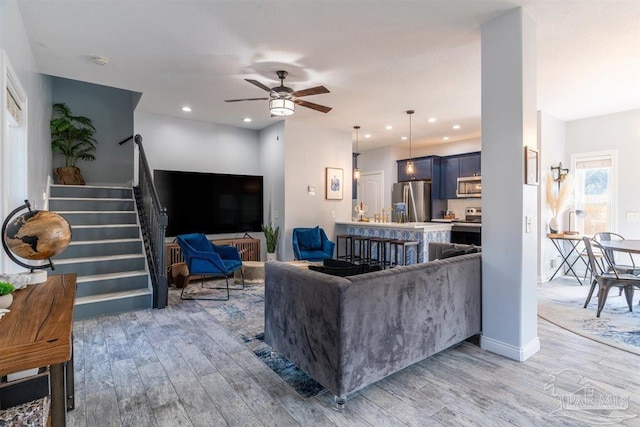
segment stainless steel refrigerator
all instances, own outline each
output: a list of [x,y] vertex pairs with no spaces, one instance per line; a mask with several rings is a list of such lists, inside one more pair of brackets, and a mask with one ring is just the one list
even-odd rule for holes
[[429,222],[431,219],[431,181],[411,181],[393,184],[392,199],[393,210],[392,211],[392,220],[395,222],[401,222],[401,215],[398,214],[397,203],[405,203],[407,212],[404,222]]

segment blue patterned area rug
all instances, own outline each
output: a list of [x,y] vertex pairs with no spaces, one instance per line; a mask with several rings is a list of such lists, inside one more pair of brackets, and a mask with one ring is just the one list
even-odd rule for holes
[[597,307],[597,286],[587,308],[583,308],[590,286],[587,279],[584,285],[580,286],[575,279],[560,277],[550,282],[538,284],[538,313],[539,317],[584,337],[640,355],[640,308],[638,304],[640,293],[636,290],[634,297],[633,312],[629,312],[624,293],[620,296],[617,288],[611,289],[600,317],[596,317]]
[[[264,343],[264,285],[246,285],[244,290],[231,290],[229,301],[198,301],[210,313],[233,335],[237,337],[264,363],[277,374],[299,394],[306,399],[323,393],[327,390],[303,371],[283,357],[277,354],[272,354],[271,347]],[[193,286],[194,292],[200,286]],[[216,286],[210,283],[206,286]]]

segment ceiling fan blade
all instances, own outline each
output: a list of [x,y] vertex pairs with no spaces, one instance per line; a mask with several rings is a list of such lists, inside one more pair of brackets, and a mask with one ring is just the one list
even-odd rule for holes
[[293,92],[292,96],[299,97],[320,94],[330,93],[330,92],[326,87],[322,86],[318,86],[316,87],[310,88],[298,91]]
[[270,92],[273,90],[262,83],[256,80],[248,79],[244,79],[248,82],[251,83],[256,86],[268,92]]
[[231,102],[248,101],[267,100],[271,99],[269,98],[247,98],[245,99],[237,99],[225,100],[225,102]]
[[325,113],[327,113],[332,110],[332,108],[302,100],[298,99],[294,99],[293,102],[299,105],[319,111]]

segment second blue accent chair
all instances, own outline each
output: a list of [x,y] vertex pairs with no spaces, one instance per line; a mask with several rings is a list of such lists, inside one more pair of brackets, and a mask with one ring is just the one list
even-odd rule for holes
[[[229,300],[229,286],[228,279],[235,271],[240,270],[242,274],[242,260],[236,247],[230,246],[219,246],[212,243],[208,240],[204,234],[198,233],[191,233],[177,236],[177,241],[180,247],[187,266],[189,270],[189,275],[202,275],[202,288],[204,288],[204,278],[207,276],[224,276],[226,281],[226,288],[227,296],[225,300]],[[212,298],[185,298],[183,295],[186,287],[182,289],[181,299],[204,299],[221,300]],[[242,276],[242,289],[244,289],[244,279]],[[223,288],[206,288],[209,289],[225,289]]]
[[321,261],[327,258],[333,258],[335,243],[329,240],[323,229],[318,226],[311,228],[293,228],[292,242],[295,260]]

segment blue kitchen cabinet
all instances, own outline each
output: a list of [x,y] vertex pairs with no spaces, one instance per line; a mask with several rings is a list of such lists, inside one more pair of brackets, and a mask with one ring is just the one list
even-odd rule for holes
[[459,156],[459,177],[481,176],[481,157],[480,152],[473,152],[475,153],[470,153]]
[[449,156],[441,159],[441,190],[440,197],[443,199],[452,199],[456,198],[457,181],[460,171],[460,156]]

